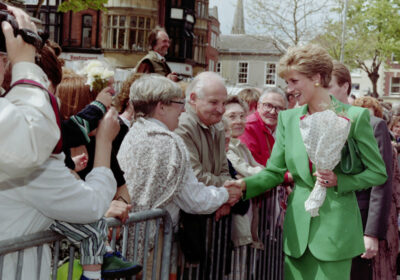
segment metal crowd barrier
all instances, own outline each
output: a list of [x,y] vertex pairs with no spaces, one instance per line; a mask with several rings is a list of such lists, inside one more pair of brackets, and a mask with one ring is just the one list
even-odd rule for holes
[[[148,232],[149,224],[152,220],[156,220],[156,233],[155,240],[157,240],[161,221],[163,226],[163,239],[162,248],[159,248],[158,242],[154,242],[154,255],[152,279],[156,279],[155,269],[159,265],[161,271],[159,279],[164,280],[169,279],[170,260],[172,237],[173,232],[171,218],[166,210],[156,209],[141,212],[131,213],[124,225],[119,220],[112,218],[108,218],[107,221],[108,226],[113,228],[111,246],[114,250],[117,246],[116,235],[116,227],[122,226],[122,240],[119,241],[119,248],[123,256],[126,256],[128,240],[128,230],[130,226],[137,225],[136,229],[137,233],[144,225],[146,234],[144,241],[145,254],[150,249]],[[59,255],[60,243],[65,237],[50,231],[45,231],[11,239],[0,241],[0,279],[11,279],[3,275],[3,267],[5,255],[9,253],[18,252],[18,260],[16,270],[16,280],[21,280],[21,276],[23,264],[24,249],[35,247],[37,248],[37,255],[38,265],[36,278],[32,277],[31,279],[41,279],[40,271],[43,254],[43,249],[46,244],[53,244],[52,279],[57,280],[57,265],[59,261]],[[72,280],[73,267],[73,263],[75,252],[75,247],[71,245],[69,253],[70,259],[68,273],[68,280]],[[143,268],[143,279],[150,279],[146,274],[146,263],[147,259],[145,257]],[[156,254],[161,249],[162,251],[161,265],[157,263]],[[138,243],[135,241],[134,255],[133,260],[135,261],[137,247]],[[47,280],[51,277],[45,277]]]
[[[280,215],[285,215],[280,209],[279,189],[275,188],[265,194],[261,201],[261,205],[259,209],[259,216],[258,235],[264,246],[263,250],[253,248],[249,245],[236,248],[231,251],[233,246],[229,246],[230,239],[229,235],[231,220],[230,216],[223,218],[219,222],[215,222],[214,217],[209,217],[207,221],[206,232],[211,232],[211,237],[206,234],[206,252],[204,260],[197,264],[191,264],[185,261],[184,253],[178,252],[177,273],[177,279],[181,280],[185,279],[194,280],[217,280],[221,279],[238,280],[250,279],[259,280],[281,280],[284,278],[283,273],[283,262],[284,258],[282,248],[282,228],[278,220],[284,220]],[[229,253],[231,254],[230,263],[227,263]]]
[[[206,251],[205,258],[198,264],[191,264],[186,261],[176,242],[172,243],[172,224],[171,219],[167,211],[161,209],[157,209],[130,214],[128,219],[124,225],[117,219],[107,218],[108,226],[113,228],[111,245],[113,249],[117,248],[125,257],[128,250],[128,239],[133,238],[128,233],[129,227],[134,227],[134,236],[138,236],[140,230],[144,230],[145,234],[144,245],[144,256],[150,250],[149,229],[149,223],[156,221],[156,233],[153,240],[153,263],[151,276],[147,275],[146,266],[150,258],[143,258],[143,272],[142,279],[156,279],[167,280],[170,276],[170,268],[179,280],[187,279],[199,280],[218,279],[231,280],[246,279],[279,280],[283,278],[282,229],[276,218],[281,214],[279,208],[278,190],[276,188],[265,194],[261,201],[258,231],[259,237],[264,245],[264,250],[253,248],[249,245],[233,249],[230,243],[231,216],[224,217],[217,223],[212,215],[206,220]],[[38,264],[41,263],[44,245],[53,243],[52,279],[57,280],[57,266],[59,259],[60,243],[65,237],[50,231],[46,231],[2,241],[0,241],[0,279],[7,279],[2,277],[4,257],[7,253],[18,252],[18,258],[16,279],[21,280],[22,264],[24,249],[36,247]],[[70,261],[68,272],[68,280],[72,279],[73,263],[75,252],[75,247],[70,245],[69,252]],[[133,249],[133,256],[127,258],[136,262],[138,241],[135,237]],[[122,226],[122,240],[116,241],[116,230],[117,226]],[[157,243],[161,221],[163,230],[163,240],[162,244]],[[162,252],[161,265],[158,262],[156,255],[162,245]],[[36,278],[31,279],[40,279],[40,265],[38,265]],[[157,267],[160,267],[159,279],[156,272]],[[174,249],[171,255],[171,247],[174,243]]]

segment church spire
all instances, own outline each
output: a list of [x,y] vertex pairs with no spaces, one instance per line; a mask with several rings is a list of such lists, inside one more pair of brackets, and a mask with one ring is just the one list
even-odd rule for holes
[[234,19],[233,25],[232,27],[231,34],[245,34],[244,20],[243,7],[243,2],[242,0],[238,0],[237,3]]

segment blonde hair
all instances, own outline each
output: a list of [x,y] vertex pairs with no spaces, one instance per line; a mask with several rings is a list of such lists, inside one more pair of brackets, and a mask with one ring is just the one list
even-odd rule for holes
[[310,79],[319,74],[321,79],[320,82],[322,87],[327,88],[330,82],[332,73],[333,65],[332,59],[328,53],[325,49],[318,45],[312,44],[307,45],[290,47],[285,55],[280,59],[278,69],[278,73],[280,77],[285,78],[290,70],[294,70],[299,72],[300,74],[304,75]]
[[135,117],[147,117],[152,115],[156,106],[158,102],[160,102],[167,105],[170,104],[173,99],[183,99],[183,94],[181,89],[178,85],[167,78],[157,74],[147,74],[149,75],[144,75],[135,81],[130,88],[130,94],[129,96],[135,110]]
[[238,93],[238,97],[242,100],[249,104],[254,102],[257,103],[260,97],[261,93],[257,89],[253,88],[247,88],[240,90],[240,92]]
[[393,128],[396,124],[400,122],[400,116],[394,116],[392,119],[392,120],[389,126],[389,129],[392,131]]
[[374,116],[381,118],[383,117],[383,109],[377,99],[369,96],[365,96],[365,97],[356,98],[353,104],[355,106],[363,107],[364,108],[373,109],[374,113]]

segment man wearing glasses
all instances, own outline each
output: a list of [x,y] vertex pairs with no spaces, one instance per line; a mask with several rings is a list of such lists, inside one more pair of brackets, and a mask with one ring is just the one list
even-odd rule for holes
[[287,101],[286,96],[279,88],[269,88],[264,90],[258,102],[256,111],[247,117],[247,121],[245,131],[239,138],[249,149],[257,162],[265,166],[270,156],[274,142],[274,135],[278,119],[278,113],[283,110],[286,110],[288,101]]

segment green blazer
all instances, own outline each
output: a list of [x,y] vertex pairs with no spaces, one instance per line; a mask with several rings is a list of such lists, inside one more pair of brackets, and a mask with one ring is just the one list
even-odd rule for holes
[[342,112],[345,116],[351,120],[351,128],[349,136],[355,139],[361,154],[361,160],[365,167],[364,171],[355,175],[344,175],[338,167],[333,170],[337,176],[338,183],[336,187],[327,188],[327,196],[322,206],[319,210],[319,216],[312,218],[309,213],[305,211],[304,203],[315,185],[316,178],[310,173],[308,157],[301,135],[299,125],[300,118],[307,113],[308,106],[283,111],[279,114],[276,135],[276,139],[271,156],[268,161],[265,169],[257,174],[244,179],[247,187],[246,194],[246,199],[259,195],[283,182],[285,173],[288,169],[293,177],[295,184],[294,191],[290,194],[284,224],[284,254],[297,258],[302,256],[308,246],[310,251],[317,259],[325,261],[333,261],[349,259],[364,252],[363,233],[361,218],[354,191],[382,184],[387,180],[385,165],[381,157],[369,120],[369,110],[344,104],[332,97],[333,108],[338,112]]

